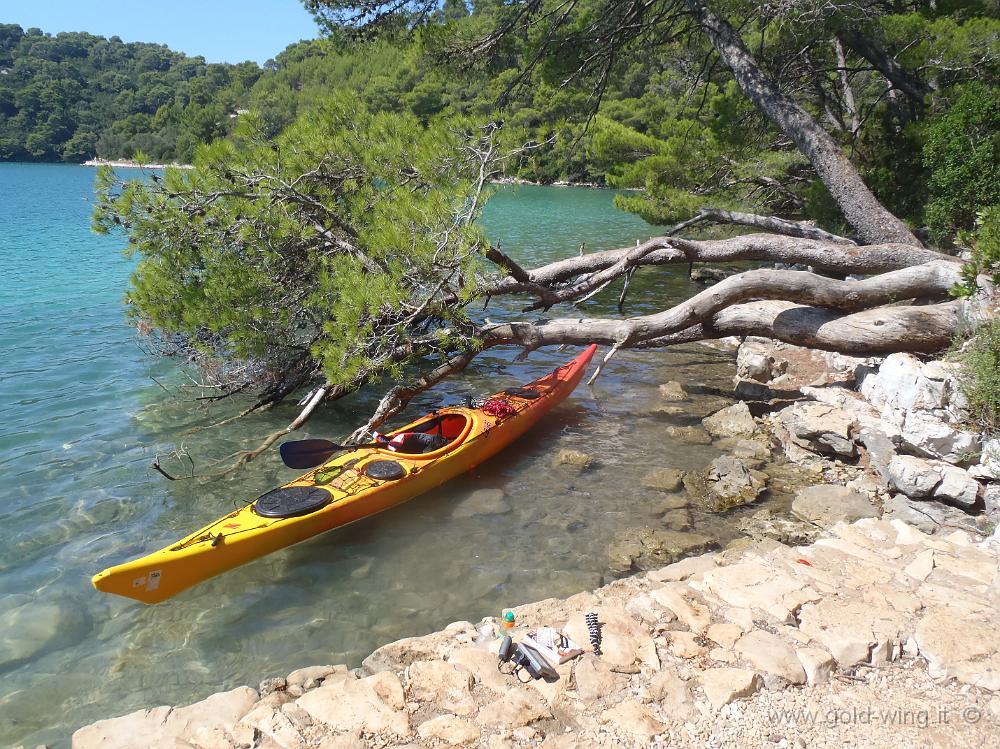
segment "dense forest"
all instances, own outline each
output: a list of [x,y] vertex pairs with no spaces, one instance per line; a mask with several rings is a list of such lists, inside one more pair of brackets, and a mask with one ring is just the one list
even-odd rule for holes
[[189,57],[157,44],[125,43],[116,36],[109,39],[86,33],[45,34],[40,29],[0,24],[0,160],[80,162],[96,155],[107,157],[128,157],[140,151],[157,160],[190,160],[197,144],[225,135],[231,127],[230,116],[247,100],[250,89],[263,72],[255,63],[207,64],[202,57]]

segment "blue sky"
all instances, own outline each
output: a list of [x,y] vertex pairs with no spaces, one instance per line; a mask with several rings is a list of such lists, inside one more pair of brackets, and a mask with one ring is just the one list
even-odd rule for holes
[[25,28],[36,27],[53,34],[62,31],[84,31],[107,37],[117,35],[125,41],[139,41],[160,43],[192,56],[200,55],[210,62],[237,62],[252,60],[261,63],[274,56],[292,42],[317,36],[317,28],[299,0],[0,0],[0,23],[15,23]]

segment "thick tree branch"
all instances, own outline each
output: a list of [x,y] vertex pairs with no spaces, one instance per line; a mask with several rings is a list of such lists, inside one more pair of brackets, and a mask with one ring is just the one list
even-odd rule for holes
[[934,261],[961,264],[957,259],[932,250],[894,243],[864,246],[793,238],[771,234],[758,233],[720,240],[690,240],[666,237],[655,237],[635,247],[601,251],[557,261],[527,272],[528,282],[521,282],[512,277],[503,278],[488,290],[490,295],[536,293],[539,287],[549,287],[586,274],[593,274],[615,266],[625,257],[639,250],[639,256],[633,265],[644,266],[699,262],[724,263],[743,261],[759,261],[809,265],[820,270],[841,274],[876,274]]
[[[934,262],[855,281],[839,281],[803,271],[754,270],[732,276],[671,309],[651,315],[622,319],[593,319],[567,318],[531,323],[503,323],[486,328],[482,333],[487,345],[511,343],[531,349],[550,344],[596,342],[609,343],[619,347],[630,346],[681,333],[697,324],[713,331],[732,317],[732,310],[750,300],[772,300],[798,308],[797,303],[823,309],[822,320],[834,320],[843,312],[853,312],[912,298],[929,299],[946,298],[949,291],[961,277],[954,263]],[[773,320],[768,323],[755,323],[757,327],[776,324]],[[910,335],[918,339],[923,333],[916,331]],[[845,345],[858,345],[853,341]]]
[[695,216],[672,227],[668,235],[673,236],[682,230],[699,223],[711,223],[745,225],[788,236],[847,244],[856,244],[853,240],[824,231],[807,222],[796,222],[770,216],[710,208],[701,208]]
[[915,102],[922,104],[925,96],[931,92],[930,86],[917,76],[907,71],[886,51],[855,28],[844,25],[837,33],[838,38],[853,51],[871,63],[893,86]]

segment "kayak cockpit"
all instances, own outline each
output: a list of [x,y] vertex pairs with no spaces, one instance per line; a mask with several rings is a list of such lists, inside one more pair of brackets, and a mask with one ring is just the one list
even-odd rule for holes
[[465,412],[448,412],[435,414],[386,436],[389,444],[384,448],[379,448],[379,452],[388,452],[397,455],[404,455],[411,459],[437,458],[463,444],[472,429],[472,420]]

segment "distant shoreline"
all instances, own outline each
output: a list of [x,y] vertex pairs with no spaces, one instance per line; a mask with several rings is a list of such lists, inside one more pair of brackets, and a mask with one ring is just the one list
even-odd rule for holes
[[146,163],[142,163],[132,160],[118,160],[96,159],[85,160],[81,165],[91,167],[110,166],[116,168],[135,168],[158,169],[164,169],[169,167],[183,169],[192,169],[193,165],[173,163],[168,164]]

